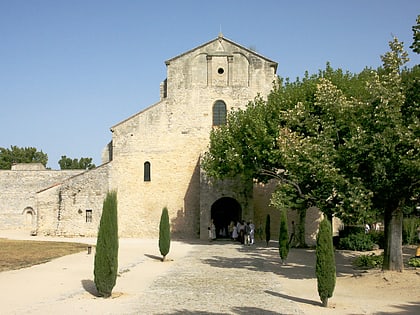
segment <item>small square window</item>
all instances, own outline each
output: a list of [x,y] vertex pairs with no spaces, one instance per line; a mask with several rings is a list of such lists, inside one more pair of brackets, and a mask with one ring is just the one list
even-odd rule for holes
[[86,212],[86,222],[88,223],[92,222],[92,211],[91,209],[87,209]]

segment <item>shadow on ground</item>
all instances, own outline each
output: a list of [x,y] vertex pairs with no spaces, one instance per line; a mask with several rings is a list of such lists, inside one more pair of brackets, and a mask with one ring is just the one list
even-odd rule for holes
[[191,311],[184,309],[175,311],[171,313],[164,313],[167,315],[221,315],[225,315],[232,314],[243,315],[256,315],[254,314],[263,315],[282,315],[282,313],[265,310],[260,308],[250,307],[234,307],[228,312],[230,313],[211,312],[203,311]]
[[96,288],[95,282],[89,279],[84,279],[86,280],[82,280],[81,283],[85,291],[86,291],[92,295],[92,296],[96,297],[100,297],[100,295]]
[[[315,266],[316,258],[314,249],[308,249],[294,248],[290,249],[288,257],[285,263],[282,263],[278,252],[278,248],[274,246],[257,245],[245,246],[230,243],[231,246],[237,246],[237,251],[242,253],[241,257],[228,257],[221,255],[214,256],[203,260],[203,262],[217,268],[227,268],[231,269],[244,268],[253,271],[266,271],[292,279],[315,279]],[[351,262],[355,256],[348,252],[337,251],[335,255],[337,268],[337,276],[345,276],[352,275],[359,272],[352,267]],[[223,242],[217,243],[212,244],[223,247],[228,244]],[[221,248],[220,253],[223,254],[223,248]]]

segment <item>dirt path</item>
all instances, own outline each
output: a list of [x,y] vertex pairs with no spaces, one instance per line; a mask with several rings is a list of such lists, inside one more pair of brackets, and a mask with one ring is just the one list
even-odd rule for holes
[[156,240],[121,239],[120,244],[119,259],[120,273],[111,299],[97,298],[93,281],[93,266],[94,254],[81,253],[60,258],[48,263],[20,270],[0,273],[0,289],[2,293],[0,310],[1,314],[172,314],[344,314],[420,314],[420,271],[412,269],[399,273],[383,273],[379,271],[359,272],[352,268],[351,261],[357,253],[349,252],[337,252],[337,283],[329,308],[321,308],[317,292],[314,268],[315,254],[313,250],[291,249],[286,266],[280,263],[276,246],[268,247],[261,243],[253,246],[244,246],[226,241],[206,242],[172,242],[169,257],[172,261],[161,263]]

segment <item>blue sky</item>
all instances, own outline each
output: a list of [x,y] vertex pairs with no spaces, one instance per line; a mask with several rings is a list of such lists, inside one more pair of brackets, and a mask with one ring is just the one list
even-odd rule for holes
[[411,51],[412,28],[420,11],[420,2],[413,0],[378,0],[326,1],[238,0],[224,1],[172,0],[168,1],[100,0],[0,0],[0,147],[35,147],[49,155],[48,167],[59,169],[58,161],[62,155],[73,158],[91,157],[96,165],[101,164],[101,150],[111,139],[110,127],[158,101],[159,97],[159,85],[166,77],[165,61],[217,37],[220,31],[229,39],[246,47],[255,49],[264,56],[278,62],[278,75],[292,79],[303,76],[306,69],[311,75],[324,67],[328,60],[333,67],[357,73],[367,66],[375,68],[381,65],[380,55],[388,51],[388,43],[394,35],[403,41],[411,59],[409,67],[420,63],[420,57]]

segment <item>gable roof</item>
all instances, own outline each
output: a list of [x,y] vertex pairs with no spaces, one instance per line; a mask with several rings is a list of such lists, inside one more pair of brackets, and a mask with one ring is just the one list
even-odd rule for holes
[[218,37],[203,44],[183,53],[165,61],[166,66],[172,62],[172,61],[177,59],[185,55],[189,54],[206,46],[212,43],[217,41],[222,40],[230,44],[257,56],[263,59],[274,66],[276,73],[277,69],[278,63],[260,54],[233,41],[224,37],[223,34],[220,33]]

